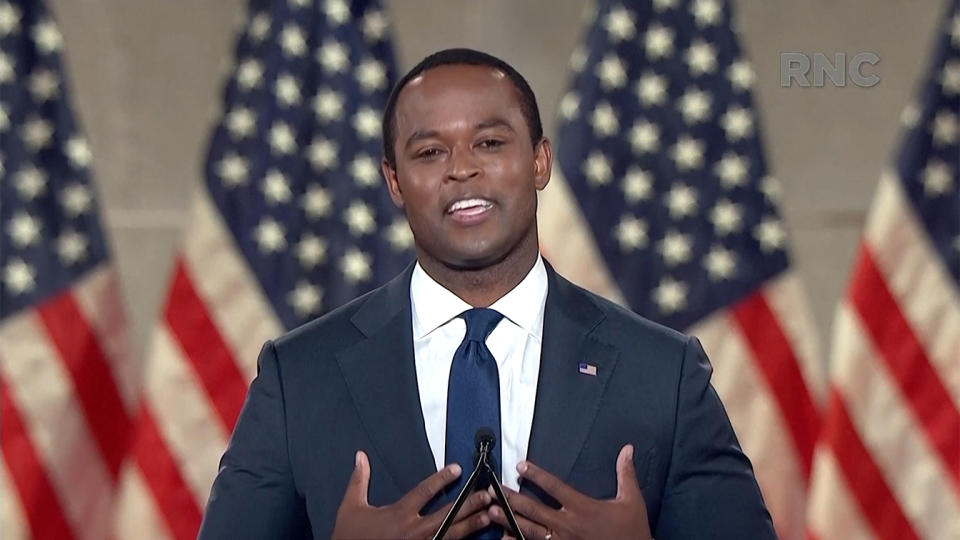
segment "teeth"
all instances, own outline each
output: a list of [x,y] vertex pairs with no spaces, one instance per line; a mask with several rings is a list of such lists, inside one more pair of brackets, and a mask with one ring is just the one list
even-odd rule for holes
[[475,198],[465,199],[457,201],[449,206],[448,212],[453,212],[477,206],[481,206],[486,208],[492,206],[491,202],[483,199]]

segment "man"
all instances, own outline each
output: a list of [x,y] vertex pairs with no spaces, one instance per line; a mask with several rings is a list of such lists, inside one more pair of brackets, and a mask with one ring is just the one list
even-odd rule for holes
[[[525,537],[538,539],[603,538],[775,538],[749,462],[740,449],[718,397],[709,384],[710,366],[697,341],[655,324],[579,288],[557,275],[539,256],[536,216],[537,194],[549,182],[552,160],[550,141],[543,137],[535,97],[523,77],[503,61],[473,50],[444,50],[423,60],[396,85],[385,112],[383,173],[393,201],[405,211],[417,246],[417,263],[386,285],[268,344],[212,490],[200,535],[204,538],[368,538],[429,537],[436,531],[472,464],[473,432],[480,425],[498,432],[493,456]],[[507,521],[486,490],[477,490],[459,512],[448,538],[488,533]]]

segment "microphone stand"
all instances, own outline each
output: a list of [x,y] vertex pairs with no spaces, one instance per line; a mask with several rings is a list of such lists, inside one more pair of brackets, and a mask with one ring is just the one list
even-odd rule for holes
[[521,531],[511,507],[508,503],[499,481],[489,459],[493,442],[492,438],[484,438],[479,441],[479,454],[476,465],[458,495],[453,505],[445,517],[433,540],[441,540],[452,525],[455,517],[478,481],[481,474],[486,474],[494,490],[499,503],[503,510],[514,537],[518,540],[525,540],[525,537]]

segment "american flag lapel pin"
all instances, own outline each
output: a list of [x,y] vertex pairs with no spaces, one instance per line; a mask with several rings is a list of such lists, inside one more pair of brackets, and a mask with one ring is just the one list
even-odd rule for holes
[[591,364],[584,362],[579,362],[578,369],[579,373],[595,377],[597,374],[597,365]]

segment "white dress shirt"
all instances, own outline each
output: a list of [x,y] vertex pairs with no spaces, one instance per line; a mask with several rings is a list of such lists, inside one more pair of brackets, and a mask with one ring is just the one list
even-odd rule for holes
[[[519,490],[519,481],[516,465],[526,457],[534,410],[541,352],[544,311],[548,285],[544,263],[539,255],[536,262],[525,278],[513,289],[490,306],[504,316],[486,340],[486,345],[498,363],[500,389],[501,431],[500,439],[502,484]],[[466,324],[458,315],[472,307],[433,279],[417,264],[412,275],[410,289],[415,362],[420,399],[428,441],[438,470],[444,466],[448,382],[453,356],[465,336]]]

